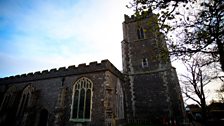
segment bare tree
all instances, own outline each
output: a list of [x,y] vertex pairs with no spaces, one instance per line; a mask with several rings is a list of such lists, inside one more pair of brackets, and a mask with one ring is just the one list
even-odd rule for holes
[[202,123],[205,124],[207,119],[207,113],[206,96],[205,87],[213,81],[218,78],[219,72],[215,70],[212,70],[211,72],[211,68],[208,68],[202,65],[204,61],[204,59],[200,59],[199,57],[194,57],[190,62],[186,63],[185,64],[187,71],[184,75],[181,75],[181,81],[183,85],[183,92],[185,96],[189,99],[193,100],[195,102],[199,105],[201,109],[202,119]]

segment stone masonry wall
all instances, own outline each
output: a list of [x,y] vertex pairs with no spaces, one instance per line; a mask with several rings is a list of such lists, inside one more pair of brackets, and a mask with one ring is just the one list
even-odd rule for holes
[[[117,79],[123,80],[123,75],[107,60],[100,62],[102,63],[93,62],[88,65],[82,64],[77,67],[73,66],[66,68],[53,69],[49,71],[45,71],[26,74],[9,77],[0,79],[0,88],[5,91],[1,93],[5,92],[8,87],[15,86],[17,90],[21,92],[27,85],[31,85],[35,90],[39,92],[38,95],[38,99],[35,105],[35,109],[46,109],[48,112],[48,126],[59,125],[64,125],[68,126],[81,125],[105,126],[105,110],[106,112],[105,106],[106,84],[110,84],[112,90],[116,88],[114,87],[117,83]],[[92,81],[93,83],[92,111],[91,112],[91,122],[79,123],[73,122],[69,120],[70,118],[72,99],[72,91],[74,83],[81,77],[86,77]],[[30,122],[37,124],[39,120],[37,116],[41,114],[36,113]],[[110,97],[114,98],[114,90]],[[38,112],[39,110],[35,111]]]
[[[176,71],[172,68],[163,34],[159,32],[159,30],[157,27],[157,20],[156,16],[151,12],[143,12],[141,15],[128,17],[130,16],[125,15],[125,20],[123,23],[123,34],[124,39],[122,42],[122,52],[123,70],[126,77],[125,89],[125,93],[127,97],[126,102],[127,119],[130,120],[130,123],[155,123],[160,124],[174,120],[174,116],[178,116],[183,112],[177,112],[174,108],[178,106],[182,106],[183,102],[181,102],[181,94],[177,77],[172,75],[175,75]],[[143,38],[139,38],[138,35],[139,29],[143,29]],[[147,65],[143,66],[143,59],[147,60]]]

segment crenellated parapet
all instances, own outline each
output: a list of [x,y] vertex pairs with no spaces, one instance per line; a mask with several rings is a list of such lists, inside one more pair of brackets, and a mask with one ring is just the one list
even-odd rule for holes
[[152,11],[142,11],[140,14],[136,15],[137,14],[129,16],[125,14],[124,17],[125,21],[123,22],[128,23],[138,21],[138,20],[149,17],[153,15]]
[[18,75],[2,78],[0,78],[0,84],[3,84],[16,83],[29,81],[46,79],[51,78],[61,77],[73,75],[83,74],[95,72],[104,71],[109,71],[118,76],[123,76],[121,72],[108,60],[102,60],[99,64],[97,61],[91,62],[88,65],[84,63],[77,66],[74,65],[66,67],[61,67],[57,69],[55,68],[49,70],[37,71],[38,72],[24,74]]

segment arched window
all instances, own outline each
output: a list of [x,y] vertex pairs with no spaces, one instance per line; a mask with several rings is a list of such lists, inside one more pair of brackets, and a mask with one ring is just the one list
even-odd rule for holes
[[72,121],[79,122],[90,121],[91,117],[91,113],[92,95],[92,91],[93,85],[92,81],[85,77],[83,77],[78,80],[77,80],[73,86],[72,102],[71,111],[71,115],[70,120]]
[[3,100],[0,107],[0,111],[2,111],[8,109],[8,107],[11,107],[14,101],[15,97],[14,94],[15,96],[16,89],[13,85],[12,87],[8,88],[3,98]]
[[137,33],[138,39],[144,39],[145,38],[144,33],[144,29],[141,27],[137,29]]
[[25,111],[29,105],[30,100],[31,98],[31,94],[34,90],[34,88],[30,85],[28,85],[23,91],[21,97],[19,105],[17,112],[17,116],[21,116],[22,117]]
[[142,61],[142,68],[144,68],[148,67],[148,59],[147,58],[143,58]]

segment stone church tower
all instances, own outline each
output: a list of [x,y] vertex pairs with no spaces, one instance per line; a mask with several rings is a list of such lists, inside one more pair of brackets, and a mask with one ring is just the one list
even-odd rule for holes
[[175,69],[171,65],[171,64],[163,34],[159,32],[157,25],[157,17],[153,14],[148,12],[144,12],[139,16],[133,16],[129,17],[125,14],[125,20],[123,23],[123,31],[122,52],[123,72],[126,77],[126,82],[124,86],[126,97],[126,103],[127,120],[131,123],[169,123],[180,123],[183,118],[184,108],[179,84]]

